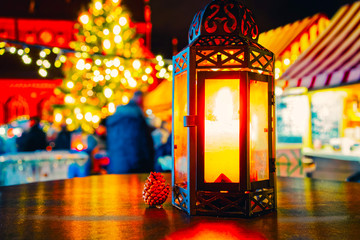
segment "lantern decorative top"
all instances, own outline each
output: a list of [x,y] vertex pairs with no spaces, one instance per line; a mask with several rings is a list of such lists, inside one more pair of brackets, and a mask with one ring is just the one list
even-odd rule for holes
[[206,6],[195,15],[191,24],[188,37],[189,41],[189,45],[199,42],[202,38],[206,38],[204,40],[210,36],[222,36],[222,38],[212,39],[212,41],[209,39],[205,40],[212,42],[210,45],[222,45],[227,44],[236,45],[246,39],[257,42],[259,34],[258,32],[258,28],[255,22],[251,11],[247,8],[238,0],[214,0]]

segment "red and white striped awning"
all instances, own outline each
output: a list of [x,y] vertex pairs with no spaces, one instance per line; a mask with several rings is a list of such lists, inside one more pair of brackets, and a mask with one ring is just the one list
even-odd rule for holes
[[332,19],[328,27],[308,49],[301,54],[298,58],[284,73],[279,80],[279,85],[283,85],[286,87],[306,87],[309,89],[316,89],[331,86],[360,82],[360,0],[352,4],[343,6],[338,11]]

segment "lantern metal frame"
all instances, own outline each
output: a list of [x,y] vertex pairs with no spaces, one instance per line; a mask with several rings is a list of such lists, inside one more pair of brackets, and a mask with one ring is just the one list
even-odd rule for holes
[[[196,14],[190,28],[189,35],[189,45],[173,57],[173,134],[172,145],[173,157],[172,180],[172,204],[190,215],[243,216],[249,217],[255,216],[276,210],[276,199],[275,150],[275,142],[274,119],[275,115],[274,100],[274,54],[257,43],[258,34],[257,27],[249,10],[236,0],[214,0]],[[204,108],[203,84],[206,78],[215,79],[219,78],[236,79],[240,82],[240,111],[246,123],[240,124],[240,167],[239,172],[240,179],[239,183],[204,183],[204,127],[202,123],[204,117],[202,113]],[[249,99],[250,93],[249,80],[268,82],[268,134],[269,180],[250,182],[250,169],[248,145],[249,139]],[[174,99],[175,90],[175,83],[178,77],[186,73],[187,92],[182,94],[186,94],[187,104],[186,114],[183,120],[183,127],[187,128],[187,180],[187,187],[180,186],[176,181],[175,151],[177,147],[175,140],[176,132],[174,118],[176,99]]]

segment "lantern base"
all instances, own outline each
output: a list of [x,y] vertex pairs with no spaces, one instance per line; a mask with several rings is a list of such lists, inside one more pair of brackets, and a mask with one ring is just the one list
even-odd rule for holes
[[250,217],[262,215],[276,210],[276,205],[275,200],[274,189],[263,189],[252,192],[239,193],[229,192],[221,192],[199,191],[197,192],[196,211],[196,215],[228,216],[245,217]]

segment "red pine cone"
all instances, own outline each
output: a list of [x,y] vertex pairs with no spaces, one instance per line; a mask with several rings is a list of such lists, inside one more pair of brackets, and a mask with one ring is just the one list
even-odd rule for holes
[[143,193],[143,198],[145,203],[151,206],[161,206],[166,200],[168,196],[170,189],[169,183],[165,185],[165,180],[164,176],[160,173],[155,172],[151,172],[145,183]]

